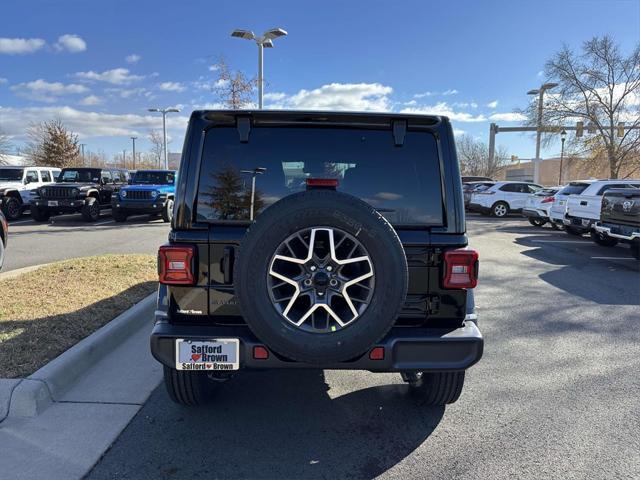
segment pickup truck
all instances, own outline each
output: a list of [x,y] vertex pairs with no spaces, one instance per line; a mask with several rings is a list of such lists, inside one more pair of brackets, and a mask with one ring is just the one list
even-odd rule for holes
[[467,246],[462,188],[451,123],[446,117],[421,115],[258,110],[254,111],[194,111],[190,118],[177,182],[175,208],[168,243],[160,247],[158,257],[159,285],[155,324],[150,339],[151,353],[164,366],[164,383],[173,402],[194,406],[207,402],[219,383],[247,370],[282,369],[347,369],[398,373],[423,405],[443,405],[455,402],[462,392],[466,370],[481,359],[484,341],[477,324],[473,290],[477,283],[478,253]]
[[595,241],[598,241],[598,236],[592,233],[594,225],[600,218],[602,197],[605,191],[612,188],[640,188],[640,180],[599,180],[590,183],[581,193],[567,196],[565,213],[563,221],[566,232],[573,235],[581,235],[585,233],[591,233]]
[[111,199],[112,207],[112,216],[116,222],[125,222],[129,215],[140,214],[160,215],[165,222],[170,222],[172,218],[175,193],[175,170],[137,170],[133,176],[130,185],[122,187],[117,194],[112,195]]
[[607,241],[607,246],[612,246],[621,241],[629,244],[636,259],[640,259],[640,189],[627,188],[621,189],[609,189],[603,194],[600,220],[595,223],[594,229],[600,240],[596,243],[602,244],[603,240]]

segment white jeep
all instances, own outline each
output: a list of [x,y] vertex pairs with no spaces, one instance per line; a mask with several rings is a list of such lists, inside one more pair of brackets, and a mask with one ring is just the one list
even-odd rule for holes
[[30,200],[36,193],[36,189],[47,184],[54,183],[61,170],[53,167],[17,166],[2,166],[0,169],[0,206],[8,220],[14,220],[18,219],[29,205]]

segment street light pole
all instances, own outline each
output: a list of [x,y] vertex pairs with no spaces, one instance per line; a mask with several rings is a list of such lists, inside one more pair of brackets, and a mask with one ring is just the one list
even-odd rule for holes
[[252,184],[250,202],[250,221],[254,221],[254,206],[255,202],[256,180],[256,176],[266,172],[266,168],[262,167],[258,167],[251,170],[242,170],[241,173],[246,173],[252,175]]
[[133,168],[131,168],[135,170],[136,155],[135,142],[137,138],[136,136],[131,136],[132,142]]
[[85,163],[85,155],[84,148],[86,144],[82,143],[80,145],[81,150],[81,154],[83,166]]
[[237,29],[232,32],[231,36],[255,41],[258,47],[258,102],[259,110],[263,108],[264,81],[263,68],[263,60],[264,48],[273,48],[273,40],[279,37],[287,35],[287,32],[281,28],[274,28],[267,31],[261,36],[257,36],[251,31]]
[[538,95],[537,129],[536,130],[536,153],[534,161],[534,182],[539,183],[539,170],[541,158],[540,157],[543,114],[543,110],[544,92],[557,86],[558,84],[549,82],[544,84],[538,89],[531,90],[526,94],[533,95]]
[[563,129],[561,133],[561,150],[560,165],[559,176],[558,185],[562,185],[563,162],[564,151],[564,148],[567,132]]
[[151,108],[147,110],[150,112],[157,112],[162,114],[163,120],[163,142],[164,164],[164,168],[168,170],[168,161],[167,144],[166,121],[166,117],[167,113],[175,112],[176,113],[180,112],[180,109],[174,108],[166,108],[162,109],[158,108]]

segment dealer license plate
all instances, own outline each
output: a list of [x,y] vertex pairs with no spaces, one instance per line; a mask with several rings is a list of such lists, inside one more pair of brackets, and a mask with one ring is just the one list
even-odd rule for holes
[[48,206],[53,207],[58,206],[58,201],[48,201]]
[[212,371],[235,370],[239,369],[239,339],[212,339],[204,341],[200,341],[180,339],[176,339],[176,370],[195,370]]

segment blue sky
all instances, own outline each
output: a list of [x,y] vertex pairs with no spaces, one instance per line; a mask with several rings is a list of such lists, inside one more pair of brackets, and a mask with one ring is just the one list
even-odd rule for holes
[[[255,1],[73,0],[24,0],[1,3],[0,12],[0,126],[20,146],[28,122],[58,117],[80,135],[88,150],[102,150],[109,154],[131,149],[130,135],[138,135],[140,151],[150,147],[145,138],[150,130],[161,126],[160,118],[146,112],[147,107],[180,106],[183,112],[170,119],[171,151],[180,151],[188,114],[195,108],[215,107],[216,99],[210,88],[216,77],[210,66],[223,54],[231,66],[254,76],[257,66],[257,49],[253,43],[228,36],[234,28],[248,28],[258,33],[275,26],[283,27],[290,35],[275,41],[275,49],[265,51],[266,106],[285,108],[320,108],[416,111],[450,115],[457,133],[464,132],[487,141],[490,121],[506,126],[518,124],[513,108],[526,106],[526,91],[539,85],[545,78],[540,74],[546,60],[565,43],[575,48],[594,35],[612,34],[626,53],[640,40],[640,1],[634,0],[570,1],[364,1]],[[498,143],[524,159],[534,155],[533,137],[520,134],[499,134]],[[551,146],[542,156],[556,155],[559,146]]]

